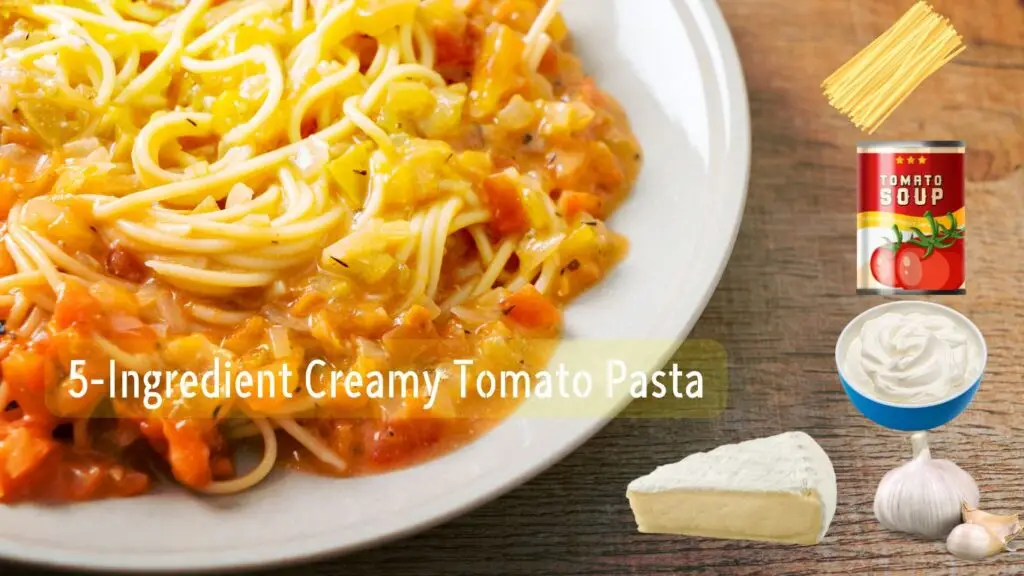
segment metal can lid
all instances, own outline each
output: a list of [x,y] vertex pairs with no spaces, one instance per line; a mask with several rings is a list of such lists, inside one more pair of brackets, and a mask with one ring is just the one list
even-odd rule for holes
[[910,149],[927,148],[953,148],[962,149],[966,147],[965,141],[955,141],[924,140],[920,141],[880,141],[860,142],[857,146],[859,151],[870,151],[882,149],[897,149],[906,148]]

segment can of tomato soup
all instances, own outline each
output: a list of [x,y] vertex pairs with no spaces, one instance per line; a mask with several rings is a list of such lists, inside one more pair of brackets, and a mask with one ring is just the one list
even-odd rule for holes
[[857,236],[858,294],[916,295],[921,294],[965,294],[965,225],[964,168],[965,144],[961,141],[922,141],[918,142],[872,142],[859,144]]

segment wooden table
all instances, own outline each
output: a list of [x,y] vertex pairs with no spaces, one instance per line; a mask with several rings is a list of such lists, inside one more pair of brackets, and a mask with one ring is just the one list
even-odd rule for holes
[[[832,353],[836,336],[849,319],[883,299],[854,296],[855,144],[865,138],[827,104],[817,86],[833,69],[891,24],[910,4],[909,0],[720,0],[746,68],[754,135],[749,201],[734,255],[720,286],[693,335],[720,340],[730,355],[730,406],[721,417],[710,421],[618,420],[560,464],[514,492],[470,514],[421,535],[356,555],[275,572],[280,575],[519,574],[821,574],[1020,573],[1024,560],[1010,554],[980,565],[956,561],[939,542],[918,541],[881,530],[871,512],[874,490],[882,474],[910,457],[908,437],[881,430],[854,412],[837,384]],[[985,509],[1024,513],[1024,377],[1020,351],[1024,341],[1024,254],[1024,152],[1024,7],[1015,0],[934,0],[935,9],[949,16],[965,38],[969,50],[923,85],[875,135],[876,139],[963,139],[968,144],[970,231],[967,296],[938,299],[968,314],[987,335],[990,356],[985,383],[968,412],[933,436],[933,453],[953,459],[977,479]],[[839,508],[825,542],[815,547],[788,547],[638,534],[623,491],[631,479],[696,450],[798,428],[816,437],[833,459],[839,483]]]

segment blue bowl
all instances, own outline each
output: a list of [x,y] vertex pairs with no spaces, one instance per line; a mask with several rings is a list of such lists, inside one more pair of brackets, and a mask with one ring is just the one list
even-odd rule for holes
[[[931,430],[950,422],[963,412],[973,399],[980,386],[987,361],[987,345],[981,332],[974,323],[958,312],[945,306],[925,301],[898,301],[880,305],[870,309],[858,316],[847,325],[837,340],[835,355],[839,379],[845,392],[856,409],[863,415],[880,426],[894,430],[912,432]],[[843,372],[843,356],[851,340],[856,337],[864,322],[888,312],[920,312],[926,310],[936,312],[961,320],[973,332],[982,352],[981,368],[977,380],[951,397],[927,404],[913,405],[890,402],[872,397],[848,381]]]

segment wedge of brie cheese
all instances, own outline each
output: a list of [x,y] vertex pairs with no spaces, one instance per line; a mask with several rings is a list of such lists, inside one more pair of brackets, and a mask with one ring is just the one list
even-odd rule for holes
[[837,500],[836,477],[829,457],[811,437],[802,432],[788,432],[774,436],[721,446],[705,453],[696,453],[676,463],[659,467],[651,473],[629,483],[627,495],[640,532],[680,534],[692,536],[812,545],[822,540],[833,518]]

